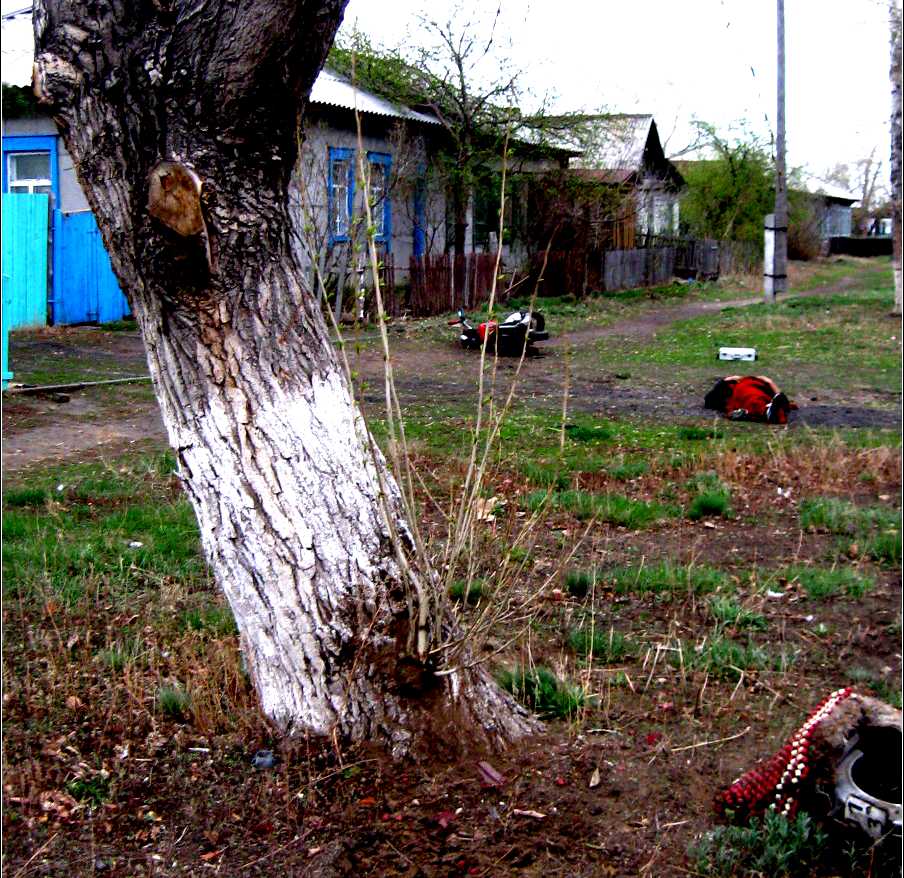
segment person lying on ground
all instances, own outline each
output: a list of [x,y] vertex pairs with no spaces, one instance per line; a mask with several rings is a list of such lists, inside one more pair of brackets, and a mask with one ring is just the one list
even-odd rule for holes
[[704,408],[717,410],[733,420],[745,420],[777,424],[787,424],[789,412],[797,409],[797,405],[789,400],[770,378],[763,376],[729,376],[719,380],[704,399]]

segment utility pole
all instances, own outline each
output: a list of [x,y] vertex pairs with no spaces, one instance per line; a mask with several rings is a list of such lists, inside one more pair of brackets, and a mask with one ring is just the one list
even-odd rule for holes
[[784,0],[777,0],[777,100],[775,154],[775,214],[767,215],[765,222],[764,276],[764,297],[766,302],[774,302],[778,294],[787,293],[787,239],[788,217],[785,154],[785,47],[784,24]]

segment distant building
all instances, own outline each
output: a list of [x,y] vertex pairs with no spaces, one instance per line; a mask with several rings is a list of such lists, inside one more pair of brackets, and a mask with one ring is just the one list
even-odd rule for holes
[[614,114],[589,118],[591,133],[591,144],[582,157],[575,162],[577,174],[589,180],[595,180],[619,187],[630,194],[620,218],[619,245],[627,248],[634,247],[633,233],[641,235],[673,235],[677,233],[680,219],[679,196],[686,183],[677,167],[665,156],[653,116],[648,114]]
[[798,181],[792,182],[791,188],[806,195],[814,210],[819,236],[825,246],[832,237],[847,237],[852,234],[853,224],[852,209],[854,204],[859,201],[859,197],[838,186],[809,175],[803,175]]

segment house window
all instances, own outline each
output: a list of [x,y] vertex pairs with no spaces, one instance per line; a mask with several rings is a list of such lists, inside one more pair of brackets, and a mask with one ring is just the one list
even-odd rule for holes
[[354,199],[354,150],[346,148],[329,147],[328,188],[328,209],[330,236],[332,241],[349,241]]
[[391,155],[383,153],[368,152],[367,156],[368,166],[368,180],[369,188],[368,195],[375,238],[377,242],[388,244],[391,238],[391,199],[389,193],[389,178],[391,167]]
[[31,194],[40,193],[50,194],[52,190],[50,152],[29,152],[9,153],[7,157],[8,163],[8,189],[9,193]]
[[[350,241],[355,214],[356,184],[356,162],[355,151],[349,148],[329,147],[328,189],[328,209],[330,236],[332,242]],[[366,156],[368,183],[367,196],[369,200],[376,241],[388,247],[391,241],[391,200],[389,188],[391,165],[391,155],[384,153],[368,152]],[[359,202],[358,217],[363,210]]]

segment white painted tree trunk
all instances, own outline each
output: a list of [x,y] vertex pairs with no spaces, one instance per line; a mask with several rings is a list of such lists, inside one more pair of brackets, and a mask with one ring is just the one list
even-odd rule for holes
[[381,739],[396,753],[407,751],[416,736],[443,737],[451,744],[502,745],[536,727],[463,647],[448,668],[444,644],[461,638],[453,616],[434,586],[434,575],[411,541],[397,489],[357,413],[315,297],[302,286],[303,271],[294,254],[288,185],[298,150],[298,114],[340,20],[345,0],[248,0],[240,5],[214,0],[124,8],[111,0],[95,0],[90,17],[76,0],[50,0],[36,4],[37,92],[54,111],[146,343],[150,372],[186,490],[197,513],[205,555],[234,612],[248,665],[266,714],[286,735],[308,731],[352,740]]

